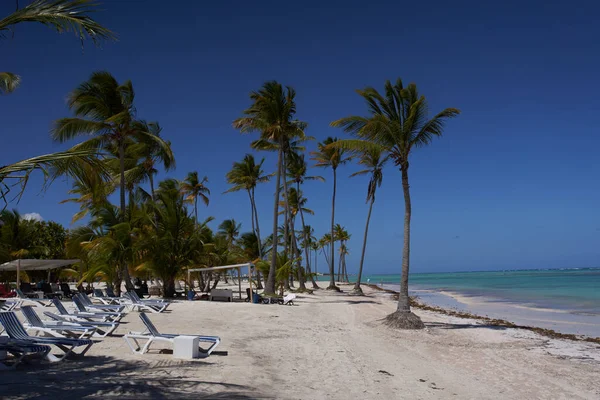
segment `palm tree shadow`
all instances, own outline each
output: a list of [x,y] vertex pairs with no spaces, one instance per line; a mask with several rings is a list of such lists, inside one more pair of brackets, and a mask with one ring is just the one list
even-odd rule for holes
[[5,399],[14,396],[30,399],[62,398],[68,396],[74,398],[86,398],[99,396],[106,399],[116,398],[123,399],[188,399],[192,397],[199,399],[242,399],[269,398],[253,387],[223,382],[215,382],[186,377],[182,369],[190,367],[194,369],[212,367],[211,363],[200,361],[183,361],[171,359],[159,362],[154,365],[144,361],[126,361],[104,356],[85,356],[84,358],[70,360],[56,364],[44,364],[34,363],[24,366],[13,372],[4,372],[0,377],[0,384]]

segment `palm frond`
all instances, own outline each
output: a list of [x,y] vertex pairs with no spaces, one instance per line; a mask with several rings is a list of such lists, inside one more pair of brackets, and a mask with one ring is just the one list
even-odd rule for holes
[[9,72],[0,72],[0,95],[7,94],[12,92],[19,86],[20,82],[20,76]]
[[55,29],[59,32],[74,32],[82,42],[88,36],[96,45],[102,40],[116,40],[116,35],[90,17],[89,14],[97,10],[97,3],[92,0],[56,0],[52,1],[44,0],[36,0],[28,5],[17,10],[0,21],[0,33],[8,31],[16,24],[26,22],[37,22]]

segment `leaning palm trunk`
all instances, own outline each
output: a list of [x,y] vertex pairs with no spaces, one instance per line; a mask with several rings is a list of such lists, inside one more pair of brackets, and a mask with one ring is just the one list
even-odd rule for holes
[[296,237],[294,233],[295,231],[295,220],[293,216],[290,221],[290,227],[292,234],[292,251],[293,257],[297,258],[297,274],[298,278],[299,290],[306,291],[305,280],[305,276],[300,260],[300,252],[297,243]]
[[372,198],[370,204],[367,218],[366,223],[362,250],[361,254],[361,258],[359,268],[357,279],[353,290],[358,294],[362,294],[361,283],[363,268],[366,250],[368,234],[370,220],[373,206],[374,202],[374,198]]
[[271,259],[271,263],[267,280],[265,284],[265,294],[275,295],[275,280],[277,260],[277,243],[278,215],[280,191],[281,172],[282,164],[282,147],[280,146],[278,153],[277,171],[276,178],[276,188],[274,197],[275,199],[274,211],[273,226],[273,241]]
[[425,327],[420,318],[410,311],[410,301],[408,291],[409,265],[410,249],[410,233],[411,211],[411,203],[408,176],[408,165],[401,165],[403,191],[404,195],[405,205],[404,232],[404,239],[402,257],[402,271],[398,304],[396,312],[389,314],[386,318],[386,323],[393,327],[405,329],[421,329]]
[[330,256],[329,264],[330,274],[330,283],[326,290],[334,290],[339,291],[339,288],[335,284],[335,274],[334,254],[335,250],[334,239],[334,232],[335,210],[336,188],[337,178],[336,174],[336,170],[337,169],[333,168],[333,186],[332,205],[331,228]]

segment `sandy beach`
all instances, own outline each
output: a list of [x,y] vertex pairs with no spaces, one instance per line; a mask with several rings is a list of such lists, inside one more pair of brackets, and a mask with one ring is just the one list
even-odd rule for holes
[[600,397],[600,345],[547,338],[528,331],[509,328],[489,327],[473,321],[417,310],[427,325],[426,331],[392,331],[379,321],[395,308],[395,303],[389,294],[365,288],[366,297],[356,297],[319,290],[312,295],[299,295],[294,306],[260,305],[245,303],[196,302],[176,301],[166,313],[149,315],[158,329],[167,333],[196,333],[221,336],[222,342],[216,353],[205,359],[187,361],[174,359],[166,345],[159,344],[145,356],[132,354],[121,336],[131,330],[143,330],[137,311],[129,313],[113,338],[109,337],[94,345],[86,356],[58,364],[27,364],[16,371],[0,373],[2,397],[11,399],[40,398],[127,398],[286,399],[398,399],[460,398],[469,399],[596,399]]

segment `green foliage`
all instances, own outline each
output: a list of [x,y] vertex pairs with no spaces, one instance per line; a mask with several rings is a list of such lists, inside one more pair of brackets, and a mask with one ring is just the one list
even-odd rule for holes
[[381,94],[371,87],[356,91],[367,103],[369,113],[368,117],[356,116],[351,116],[334,121],[330,124],[335,127],[340,127],[358,139],[352,140],[345,140],[329,144],[329,149],[344,149],[352,152],[379,151],[392,159],[397,166],[407,169],[410,151],[414,148],[423,147],[430,143],[434,137],[441,136],[445,121],[458,115],[460,111],[454,108],[448,108],[428,119],[428,105],[425,97],[418,93],[416,85],[412,83],[405,87],[399,78],[394,86],[389,80],[385,84],[385,95]]
[[259,183],[264,183],[269,181],[272,175],[265,175],[262,166],[264,162],[264,158],[257,164],[255,161],[254,156],[250,154],[246,154],[241,162],[234,162],[231,170],[226,174],[227,182],[233,186],[224,193],[234,192],[242,190],[252,191]]

